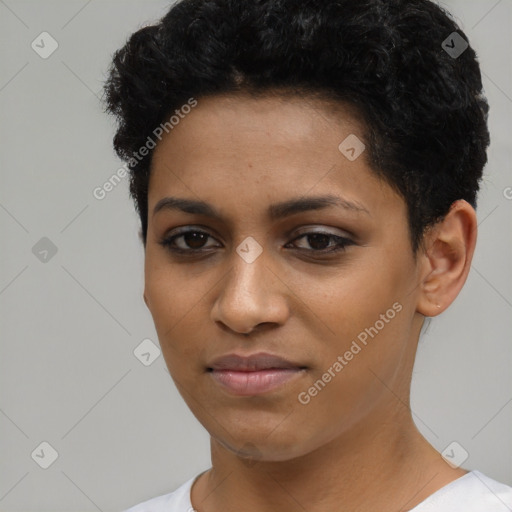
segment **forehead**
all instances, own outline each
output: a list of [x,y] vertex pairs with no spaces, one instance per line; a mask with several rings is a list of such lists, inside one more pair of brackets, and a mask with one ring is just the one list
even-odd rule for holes
[[[342,193],[343,199],[365,207],[367,202],[373,208],[391,199],[394,194],[385,183],[378,179],[368,165],[363,143],[364,137],[363,126],[351,108],[317,99],[294,97],[253,97],[239,95],[199,98],[197,106],[188,114],[158,143],[153,155],[149,194],[149,214],[166,195],[205,200],[219,205],[219,197],[224,205],[234,202],[251,210],[267,208],[269,203],[293,197]],[[347,158],[345,140],[360,154],[356,159]]]
[[[258,153],[259,147],[257,143],[279,147],[292,147],[295,152],[299,149],[299,145],[306,144],[307,151],[311,152],[313,144],[317,145],[319,151],[330,144],[336,148],[340,142],[339,137],[344,134],[354,134],[363,139],[363,126],[358,117],[355,108],[350,105],[319,98],[281,95],[254,97],[246,94],[203,97],[197,100],[197,105],[176,124],[171,131],[163,135],[162,143],[157,146],[154,157],[157,161],[162,147],[181,145],[199,154],[203,148],[206,151],[225,150],[230,144],[245,145],[245,152]],[[331,133],[332,137],[326,138],[326,133]]]

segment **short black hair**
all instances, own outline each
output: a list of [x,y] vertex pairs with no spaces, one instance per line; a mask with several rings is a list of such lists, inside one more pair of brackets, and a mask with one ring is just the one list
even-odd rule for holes
[[283,94],[318,97],[354,106],[366,128],[363,138],[370,167],[404,197],[407,207],[412,249],[416,252],[426,228],[443,219],[456,199],[465,199],[474,207],[489,144],[487,121],[489,108],[482,90],[481,74],[476,55],[467,38],[448,12],[430,0],[182,0],[173,5],[158,23],[144,27],[133,33],[125,45],[114,54],[105,85],[106,111],[116,116],[118,128],[114,138],[114,147],[118,155],[130,165],[130,192],[141,220],[144,246],[147,238],[148,194],[152,150],[146,159],[135,160],[132,155],[144,145],[156,128],[166,122],[172,113],[194,98],[216,95],[246,93],[250,95]]

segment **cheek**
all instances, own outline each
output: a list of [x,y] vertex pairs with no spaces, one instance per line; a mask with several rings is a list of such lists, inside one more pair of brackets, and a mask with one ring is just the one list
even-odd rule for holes
[[367,327],[354,329],[351,334],[340,336],[337,341],[324,349],[321,366],[312,371],[309,378],[294,397],[294,430],[299,429],[311,445],[321,444],[356,426],[365,417],[393,402],[398,403],[395,397],[396,389],[395,378],[404,364],[404,355],[407,350],[407,324],[404,308],[383,326],[374,320],[368,321]]
[[402,309],[411,287],[413,274],[408,262],[391,257],[383,251],[367,256],[362,250],[359,258],[319,279],[317,275],[302,280],[301,286],[296,288],[298,293],[302,290],[302,300],[315,314],[329,330],[332,341],[337,339],[342,342],[336,349],[343,349],[343,344],[363,333],[376,325],[379,332],[390,331],[390,325],[395,324],[395,319],[398,315],[396,309]]
[[[193,341],[198,334],[184,333],[184,328],[190,324],[190,319],[197,315],[202,306],[202,301],[205,297],[205,291],[208,287],[195,285],[183,270],[176,266],[153,263],[151,256],[146,256],[145,281],[145,294],[148,300],[148,307],[152,315],[155,326],[165,358],[171,360],[177,357],[186,356],[193,353],[193,343],[183,343],[184,339]],[[195,324],[198,330],[201,324],[196,322]]]
[[[367,411],[387,389],[381,381],[390,382],[404,363],[403,356],[410,343],[410,321],[413,313],[406,303],[411,285],[411,274],[407,262],[392,262],[383,255],[373,261],[365,262],[361,261],[345,272],[341,271],[337,279],[329,281],[328,287],[322,288],[322,293],[314,293],[315,285],[311,284],[308,305],[329,328],[328,337],[317,336],[317,364],[308,383],[313,394],[310,405],[321,416],[326,411],[347,418],[355,418]],[[335,410],[329,404],[337,404]],[[308,392],[307,385],[303,391]]]

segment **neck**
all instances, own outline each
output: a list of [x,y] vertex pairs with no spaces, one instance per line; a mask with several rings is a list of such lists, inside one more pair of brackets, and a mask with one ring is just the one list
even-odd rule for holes
[[279,511],[288,512],[306,510],[310,512],[322,511],[353,512],[376,510],[381,512],[410,510],[438,489],[467,472],[450,468],[432,446],[424,439],[415,426],[407,406],[400,404],[386,417],[376,410],[361,423],[332,441],[309,453],[291,460],[276,462],[243,460],[212,439],[212,468],[198,479],[192,490],[192,504],[198,512],[226,512],[243,510],[247,512]]

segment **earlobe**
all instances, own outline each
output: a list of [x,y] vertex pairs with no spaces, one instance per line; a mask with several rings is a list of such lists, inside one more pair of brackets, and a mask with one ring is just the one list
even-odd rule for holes
[[420,292],[418,300],[417,311],[425,316],[430,317],[436,316],[445,310],[455,299],[464,285],[470,269],[476,243],[477,227],[476,215],[472,206],[464,200],[458,200],[452,204],[449,212],[441,221],[431,228],[425,236],[424,251],[421,257],[423,261],[424,275],[420,284]]
[[148,302],[145,291],[143,294],[143,298],[145,303],[148,308],[149,308]]

